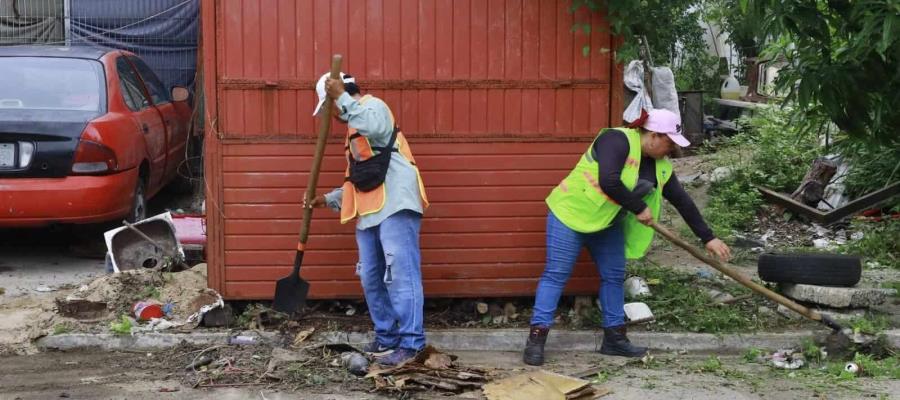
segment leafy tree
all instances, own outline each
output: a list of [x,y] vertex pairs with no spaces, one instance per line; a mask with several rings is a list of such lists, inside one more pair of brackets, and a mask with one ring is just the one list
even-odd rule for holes
[[[699,0],[573,0],[570,11],[574,12],[585,7],[593,12],[605,12],[611,32],[623,39],[617,51],[618,60],[624,62],[639,58],[640,38],[646,37],[651,58],[656,65],[667,65],[672,68],[677,80],[676,85],[679,90],[695,89],[706,90],[714,90],[720,83],[716,71],[716,58],[707,54],[706,45],[703,39],[705,28],[700,25],[701,10],[695,6]],[[574,29],[585,26],[585,23],[576,22]],[[585,47],[585,53],[592,50]],[[586,31],[598,27],[588,27]]]
[[784,57],[790,64],[780,71],[775,86],[789,93],[787,100],[794,100],[800,111],[812,115],[825,115],[841,129],[854,138],[896,148],[900,143],[900,39],[900,0],[740,0],[740,11],[745,19],[760,22],[760,31],[769,33],[771,39],[763,55],[769,58]]

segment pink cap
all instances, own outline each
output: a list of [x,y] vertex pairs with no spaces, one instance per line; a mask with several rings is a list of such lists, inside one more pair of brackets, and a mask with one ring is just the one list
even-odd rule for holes
[[643,126],[645,130],[668,135],[671,140],[680,147],[686,147],[691,144],[682,134],[682,129],[680,117],[671,111],[664,109],[654,109],[648,112],[648,116]]

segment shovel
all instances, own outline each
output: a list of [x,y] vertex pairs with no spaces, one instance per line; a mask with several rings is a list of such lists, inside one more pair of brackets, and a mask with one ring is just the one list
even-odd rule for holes
[[[842,332],[843,328],[837,322],[830,318],[793,301],[753,281],[748,277],[743,274],[728,267],[716,259],[705,254],[700,250],[684,241],[664,227],[655,222],[651,222],[650,226],[657,232],[673,243],[689,252],[695,257],[733,279],[742,285],[760,294],[773,301],[786,307],[811,320],[822,323],[833,330],[832,336],[847,336]],[[840,341],[843,338],[834,338]]]
[[[290,275],[277,281],[273,306],[275,310],[292,316],[297,310],[304,306],[310,286],[308,282],[300,277],[300,270],[308,237],[313,208],[304,208],[304,212],[299,239],[296,251],[293,270]],[[327,103],[323,106],[314,158],[305,193],[306,204],[312,204],[315,197],[319,174],[325,146],[331,125],[331,104]],[[342,61],[342,55],[333,55],[330,75],[331,79],[339,79]]]

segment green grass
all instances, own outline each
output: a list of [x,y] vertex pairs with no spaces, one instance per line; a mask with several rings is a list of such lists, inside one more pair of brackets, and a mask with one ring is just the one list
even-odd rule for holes
[[150,299],[154,299],[159,300],[161,295],[158,287],[148,285],[143,288],[139,295],[142,300]]
[[845,245],[840,247],[838,251],[845,254],[853,254],[863,257],[866,262],[873,261],[883,266],[895,269],[900,269],[900,224],[900,220],[888,220],[888,221],[865,223],[858,223],[854,225],[854,229],[863,233],[863,238],[855,241],[851,241]]
[[743,360],[747,363],[755,363],[761,357],[765,355],[765,352],[761,349],[754,347],[747,349],[743,355]]
[[702,279],[696,275],[674,270],[669,268],[639,262],[629,266],[629,274],[640,276],[651,282],[659,282],[651,287],[651,295],[634,300],[644,302],[650,307],[657,321],[647,325],[647,329],[661,331],[684,331],[714,333],[718,334],[722,333],[741,332],[782,326],[786,323],[782,318],[759,315],[758,307],[763,303],[760,298],[754,297],[728,305],[714,305],[706,289],[711,288],[737,296],[748,294],[750,290],[730,281],[717,281]]
[[877,335],[891,327],[891,320],[887,315],[870,312],[865,315],[866,316],[852,318],[844,322],[844,325],[852,328],[854,332],[872,335]]
[[109,330],[114,333],[118,335],[127,335],[131,334],[132,323],[130,319],[125,315],[121,315],[119,319],[110,323]]
[[58,323],[60,324],[56,324],[53,328],[53,335],[58,335],[67,333],[72,331],[73,328],[67,323]]

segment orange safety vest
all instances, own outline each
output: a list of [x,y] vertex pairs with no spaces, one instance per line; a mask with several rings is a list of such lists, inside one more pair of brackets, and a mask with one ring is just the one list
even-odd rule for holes
[[[365,192],[359,191],[348,179],[350,175],[349,162],[345,172],[345,181],[343,185],[343,192],[341,210],[341,224],[346,223],[357,217],[375,213],[383,209],[386,201],[386,182],[371,191]],[[367,137],[360,135],[355,135],[358,131],[353,128],[348,128],[345,144],[345,157],[353,156],[355,160],[364,161],[375,155]],[[423,209],[429,205],[421,176],[407,142],[402,132],[397,132],[396,144],[398,152],[411,164],[416,173]],[[358,103],[363,104],[372,98],[369,94],[360,99]],[[388,107],[392,124],[394,122],[394,118]]]

